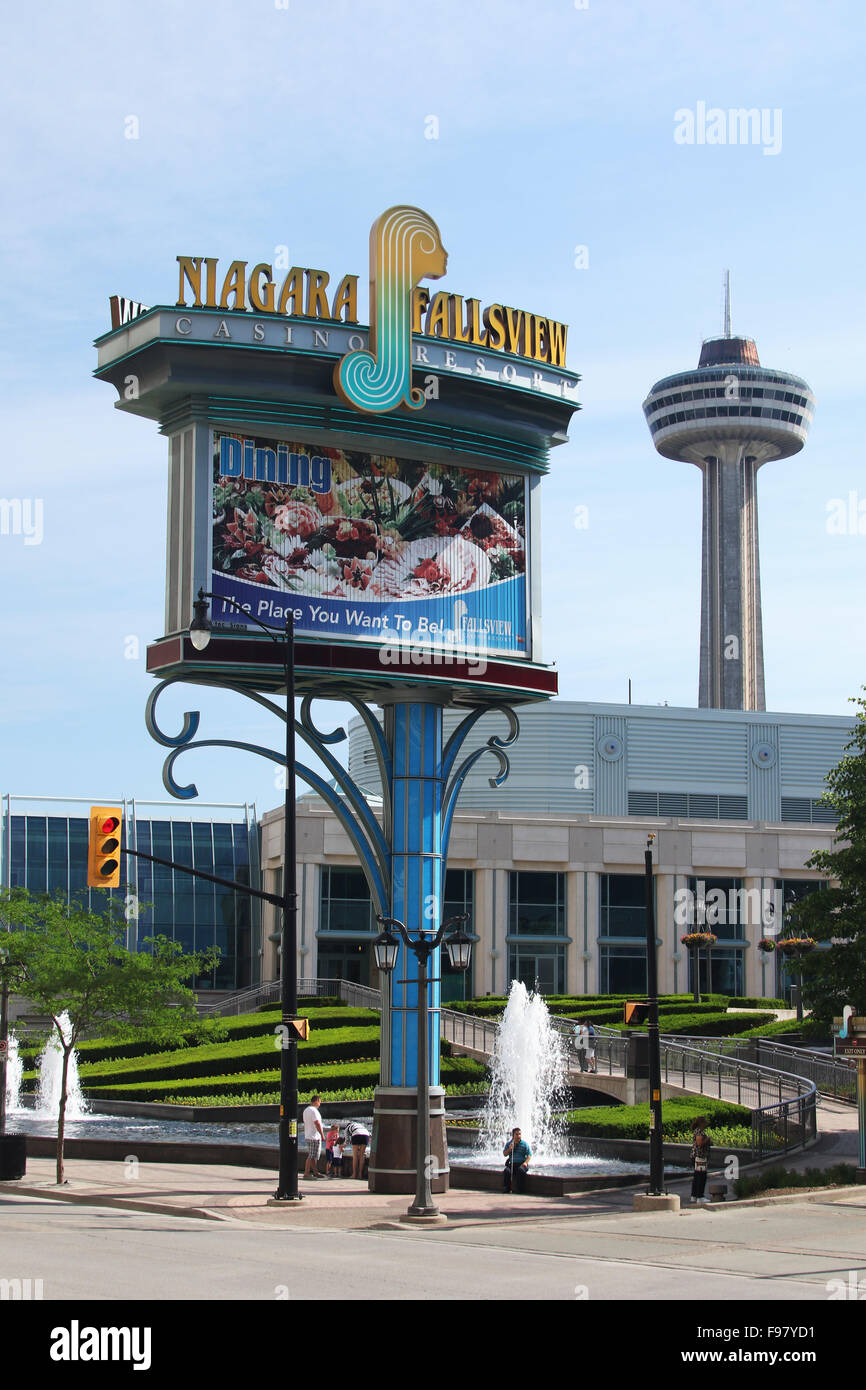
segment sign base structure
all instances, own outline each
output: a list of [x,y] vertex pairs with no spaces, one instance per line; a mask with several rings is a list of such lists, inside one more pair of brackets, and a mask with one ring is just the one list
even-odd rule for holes
[[[397,1195],[415,1193],[416,1177],[417,1092],[416,1087],[395,1087],[381,1086],[376,1088],[374,1100],[374,1131],[369,1167],[369,1189],[374,1192]],[[430,1138],[425,1158],[431,1174],[431,1190],[435,1197],[449,1190],[449,1170],[445,1129],[445,1092],[442,1087],[430,1087]]]
[[[370,803],[369,789],[361,789],[330,750],[348,737],[344,728],[323,733],[312,723],[312,694],[306,694],[294,726],[296,742],[303,743],[325,767],[327,776],[296,759],[296,775],[319,793],[345,829],[367,876],[376,913],[400,918],[414,938],[438,930],[449,838],[456,803],[468,773],[483,756],[491,755],[499,766],[489,785],[500,786],[510,771],[507,751],[520,734],[517,716],[508,705],[488,703],[467,713],[445,743],[443,731],[445,700],[440,692],[429,691],[410,702],[398,700],[384,706],[381,721],[370,707],[346,691],[341,696],[363,720],[371,741],[381,786],[382,811],[377,815]],[[418,1071],[418,959],[402,942],[389,993],[384,990],[381,1020],[381,1084],[375,1095],[370,1189],[392,1193],[414,1193]],[[151,737],[170,750],[163,766],[163,782],[170,795],[187,800],[199,794],[195,784],[178,782],[174,769],[179,756],[196,748],[226,747],[254,753],[285,766],[285,755],[270,748],[228,739],[197,739],[200,713],[187,712],[180,734],[170,735],[157,723],[157,705],[162,692],[183,678],[176,676],[157,685],[148,702],[146,720]],[[429,1079],[431,1101],[430,1158],[433,1193],[446,1190],[448,1179],[444,1095],[439,1083],[439,970],[441,947],[430,956],[427,996]],[[505,719],[505,729],[464,755],[465,741],[487,715]],[[285,722],[286,711],[265,696],[231,686]],[[196,684],[224,689],[227,683],[201,678]]]

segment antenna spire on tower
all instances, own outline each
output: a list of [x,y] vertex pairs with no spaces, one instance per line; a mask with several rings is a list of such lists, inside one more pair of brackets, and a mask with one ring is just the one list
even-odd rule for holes
[[725,338],[731,338],[731,305],[730,282],[730,270],[724,271],[724,322],[723,333]]

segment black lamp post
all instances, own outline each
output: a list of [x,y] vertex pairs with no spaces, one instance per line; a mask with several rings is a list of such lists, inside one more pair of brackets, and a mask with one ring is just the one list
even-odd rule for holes
[[383,931],[373,944],[376,966],[386,976],[396,967],[400,943],[391,929],[396,928],[406,947],[412,951],[418,962],[417,993],[418,1069],[417,1129],[416,1134],[416,1193],[414,1202],[407,1210],[407,1220],[438,1218],[441,1214],[433,1199],[427,1156],[430,1128],[429,1082],[428,1071],[428,1039],[429,1013],[427,1001],[427,962],[442,941],[446,930],[455,924],[459,927],[445,942],[452,968],[464,972],[470,965],[472,942],[459,925],[468,920],[468,914],[461,914],[443,922],[433,937],[426,937],[422,930],[414,941],[404,924],[395,918],[378,915]]
[[655,835],[649,834],[645,854],[645,906],[648,1012],[648,1060],[650,1100],[650,1195],[664,1195],[664,1189],[659,1008],[652,847]]
[[215,599],[242,612],[278,645],[282,645],[286,698],[284,838],[281,949],[281,1013],[284,1030],[280,1069],[279,1175],[274,1200],[292,1202],[303,1200],[298,1185],[298,1037],[293,1027],[298,1007],[297,955],[297,915],[295,817],[294,701],[293,612],[287,610],[283,632],[261,622],[233,599],[199,590],[188,635],[196,651],[205,651],[211,636],[207,600]]

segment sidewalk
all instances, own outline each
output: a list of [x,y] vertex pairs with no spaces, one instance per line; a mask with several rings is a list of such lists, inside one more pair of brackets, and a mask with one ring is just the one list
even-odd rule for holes
[[[369,1192],[365,1183],[348,1179],[299,1180],[304,1200],[298,1205],[268,1206],[276,1184],[275,1172],[241,1166],[113,1161],[69,1158],[66,1165],[68,1183],[59,1189],[54,1182],[54,1159],[29,1157],[26,1177],[20,1182],[0,1183],[0,1207],[8,1193],[84,1204],[93,1203],[138,1211],[224,1221],[245,1221],[281,1229],[331,1229],[354,1230],[407,1226],[400,1221],[411,1201],[411,1196],[384,1196]],[[596,1190],[555,1197],[509,1195],[496,1191],[453,1190],[436,1199],[451,1228],[483,1224],[631,1213],[633,1194],[646,1186],[603,1189]],[[858,1162],[857,1108],[824,1098],[819,1105],[820,1141],[814,1148],[779,1158],[779,1162],[792,1170]],[[667,1191],[679,1194],[686,1210],[690,1179],[668,1182]],[[723,1156],[717,1147],[713,1156],[718,1163]]]
[[[366,1183],[349,1179],[299,1180],[299,1187],[304,1199],[299,1205],[267,1206],[276,1186],[276,1173],[240,1167],[218,1165],[139,1163],[136,1176],[125,1177],[127,1164],[100,1160],[69,1160],[66,1165],[67,1183],[59,1189],[54,1182],[54,1160],[28,1159],[27,1176],[19,1182],[0,1183],[0,1207],[7,1194],[86,1204],[90,1202],[132,1210],[227,1221],[240,1220],[285,1229],[366,1229],[400,1225],[412,1196],[385,1196],[368,1192]],[[455,1226],[581,1214],[632,1211],[632,1188],[575,1194],[557,1198],[455,1189],[435,1199],[441,1210]]]

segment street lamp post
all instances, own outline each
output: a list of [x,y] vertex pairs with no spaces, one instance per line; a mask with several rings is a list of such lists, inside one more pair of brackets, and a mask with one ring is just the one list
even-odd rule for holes
[[[442,942],[446,928],[468,921],[468,914],[460,914],[442,923],[434,936],[428,939],[421,930],[417,939],[412,939],[404,924],[395,918],[379,915],[378,919],[385,929],[373,943],[377,967],[385,976],[396,967],[400,944],[390,928],[397,928],[406,947],[412,951],[418,961],[417,1000],[418,1058],[416,1152],[416,1196],[404,1219],[411,1221],[426,1221],[443,1218],[433,1199],[427,1151],[429,1143],[430,1119],[428,1052],[429,1012],[427,996],[428,976],[426,963]],[[461,929],[444,940],[452,966],[459,971],[468,969],[471,957],[471,941]]]
[[647,965],[649,1081],[650,1101],[650,1195],[664,1195],[660,1038],[657,961],[652,846],[655,836],[649,834],[645,854],[645,913]]
[[280,1068],[279,1173],[275,1201],[301,1202],[298,1181],[298,1037],[292,1026],[298,1010],[296,853],[295,824],[294,688],[294,617],[291,609],[287,610],[283,632],[262,622],[231,598],[200,590],[194,606],[194,617],[190,627],[190,638],[196,650],[204,651],[210,641],[211,627],[207,614],[207,600],[215,599],[243,613],[279,646],[282,638],[286,699],[284,839],[281,945],[281,1013],[283,1028]]

